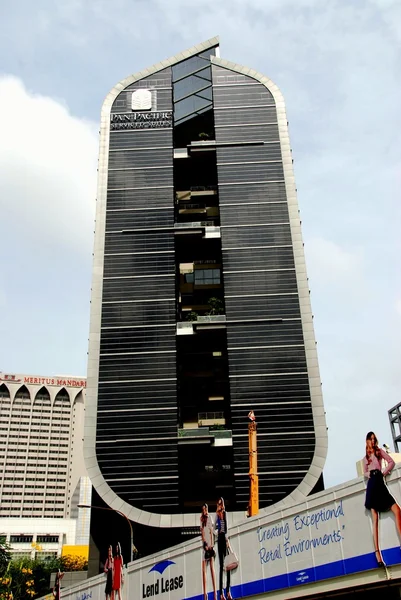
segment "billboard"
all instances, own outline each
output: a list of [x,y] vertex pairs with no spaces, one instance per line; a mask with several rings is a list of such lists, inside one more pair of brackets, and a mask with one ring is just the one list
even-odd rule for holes
[[[335,590],[335,578],[380,568],[375,557],[371,514],[365,508],[365,481],[359,478],[310,497],[303,503],[294,505],[280,505],[282,510],[274,509],[263,515],[249,519],[234,527],[230,527],[230,515],[227,514],[228,536],[231,548],[238,558],[238,567],[230,572],[230,593],[234,599],[247,598],[262,594],[332,579]],[[156,598],[162,600],[204,600],[203,586],[206,586],[208,600],[214,600],[214,588],[220,589],[220,572],[218,538],[213,530],[215,557],[205,561],[205,535],[153,556],[132,562],[126,569],[122,591],[122,600]],[[400,539],[397,532],[394,514],[390,511],[380,515],[379,542],[384,562],[389,566],[401,563]],[[97,576],[84,584],[64,591],[64,600],[103,600],[105,596],[105,576]],[[401,497],[401,469],[395,468],[387,483],[391,493],[399,503]],[[213,527],[217,525],[213,507],[208,507]],[[226,592],[228,572],[223,571],[223,586]]]

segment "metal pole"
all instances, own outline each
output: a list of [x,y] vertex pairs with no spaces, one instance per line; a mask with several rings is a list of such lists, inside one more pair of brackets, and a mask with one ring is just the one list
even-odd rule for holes
[[133,530],[131,521],[128,518],[125,514],[120,511],[113,509],[110,508],[105,510],[111,510],[118,513],[119,514],[125,518],[128,523],[130,530],[130,562],[134,561],[133,560]]

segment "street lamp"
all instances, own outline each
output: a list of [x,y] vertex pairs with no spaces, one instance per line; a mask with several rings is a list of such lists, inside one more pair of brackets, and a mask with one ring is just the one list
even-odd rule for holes
[[130,562],[134,561],[133,560],[133,530],[131,522],[125,514],[118,510],[108,507],[103,507],[85,504],[78,504],[77,507],[80,508],[90,508],[102,510],[106,510],[110,511],[115,512],[125,518],[129,526],[130,530]]

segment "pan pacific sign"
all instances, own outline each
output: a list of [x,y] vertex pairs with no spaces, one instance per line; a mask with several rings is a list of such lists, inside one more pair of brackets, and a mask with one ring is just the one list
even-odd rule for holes
[[148,112],[116,113],[111,115],[111,123],[110,125],[111,131],[142,129],[171,128],[173,123],[173,115],[172,111],[163,111],[161,112],[155,111]]

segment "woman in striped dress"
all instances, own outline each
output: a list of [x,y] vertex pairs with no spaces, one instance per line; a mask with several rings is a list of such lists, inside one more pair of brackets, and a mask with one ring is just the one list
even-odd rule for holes
[[221,496],[217,503],[216,518],[216,522],[218,534],[217,545],[218,545],[219,565],[219,578],[220,600],[233,600],[230,591],[230,571],[226,571],[226,597],[224,594],[223,582],[224,560],[228,550],[228,541],[227,514],[225,508],[224,500]]

